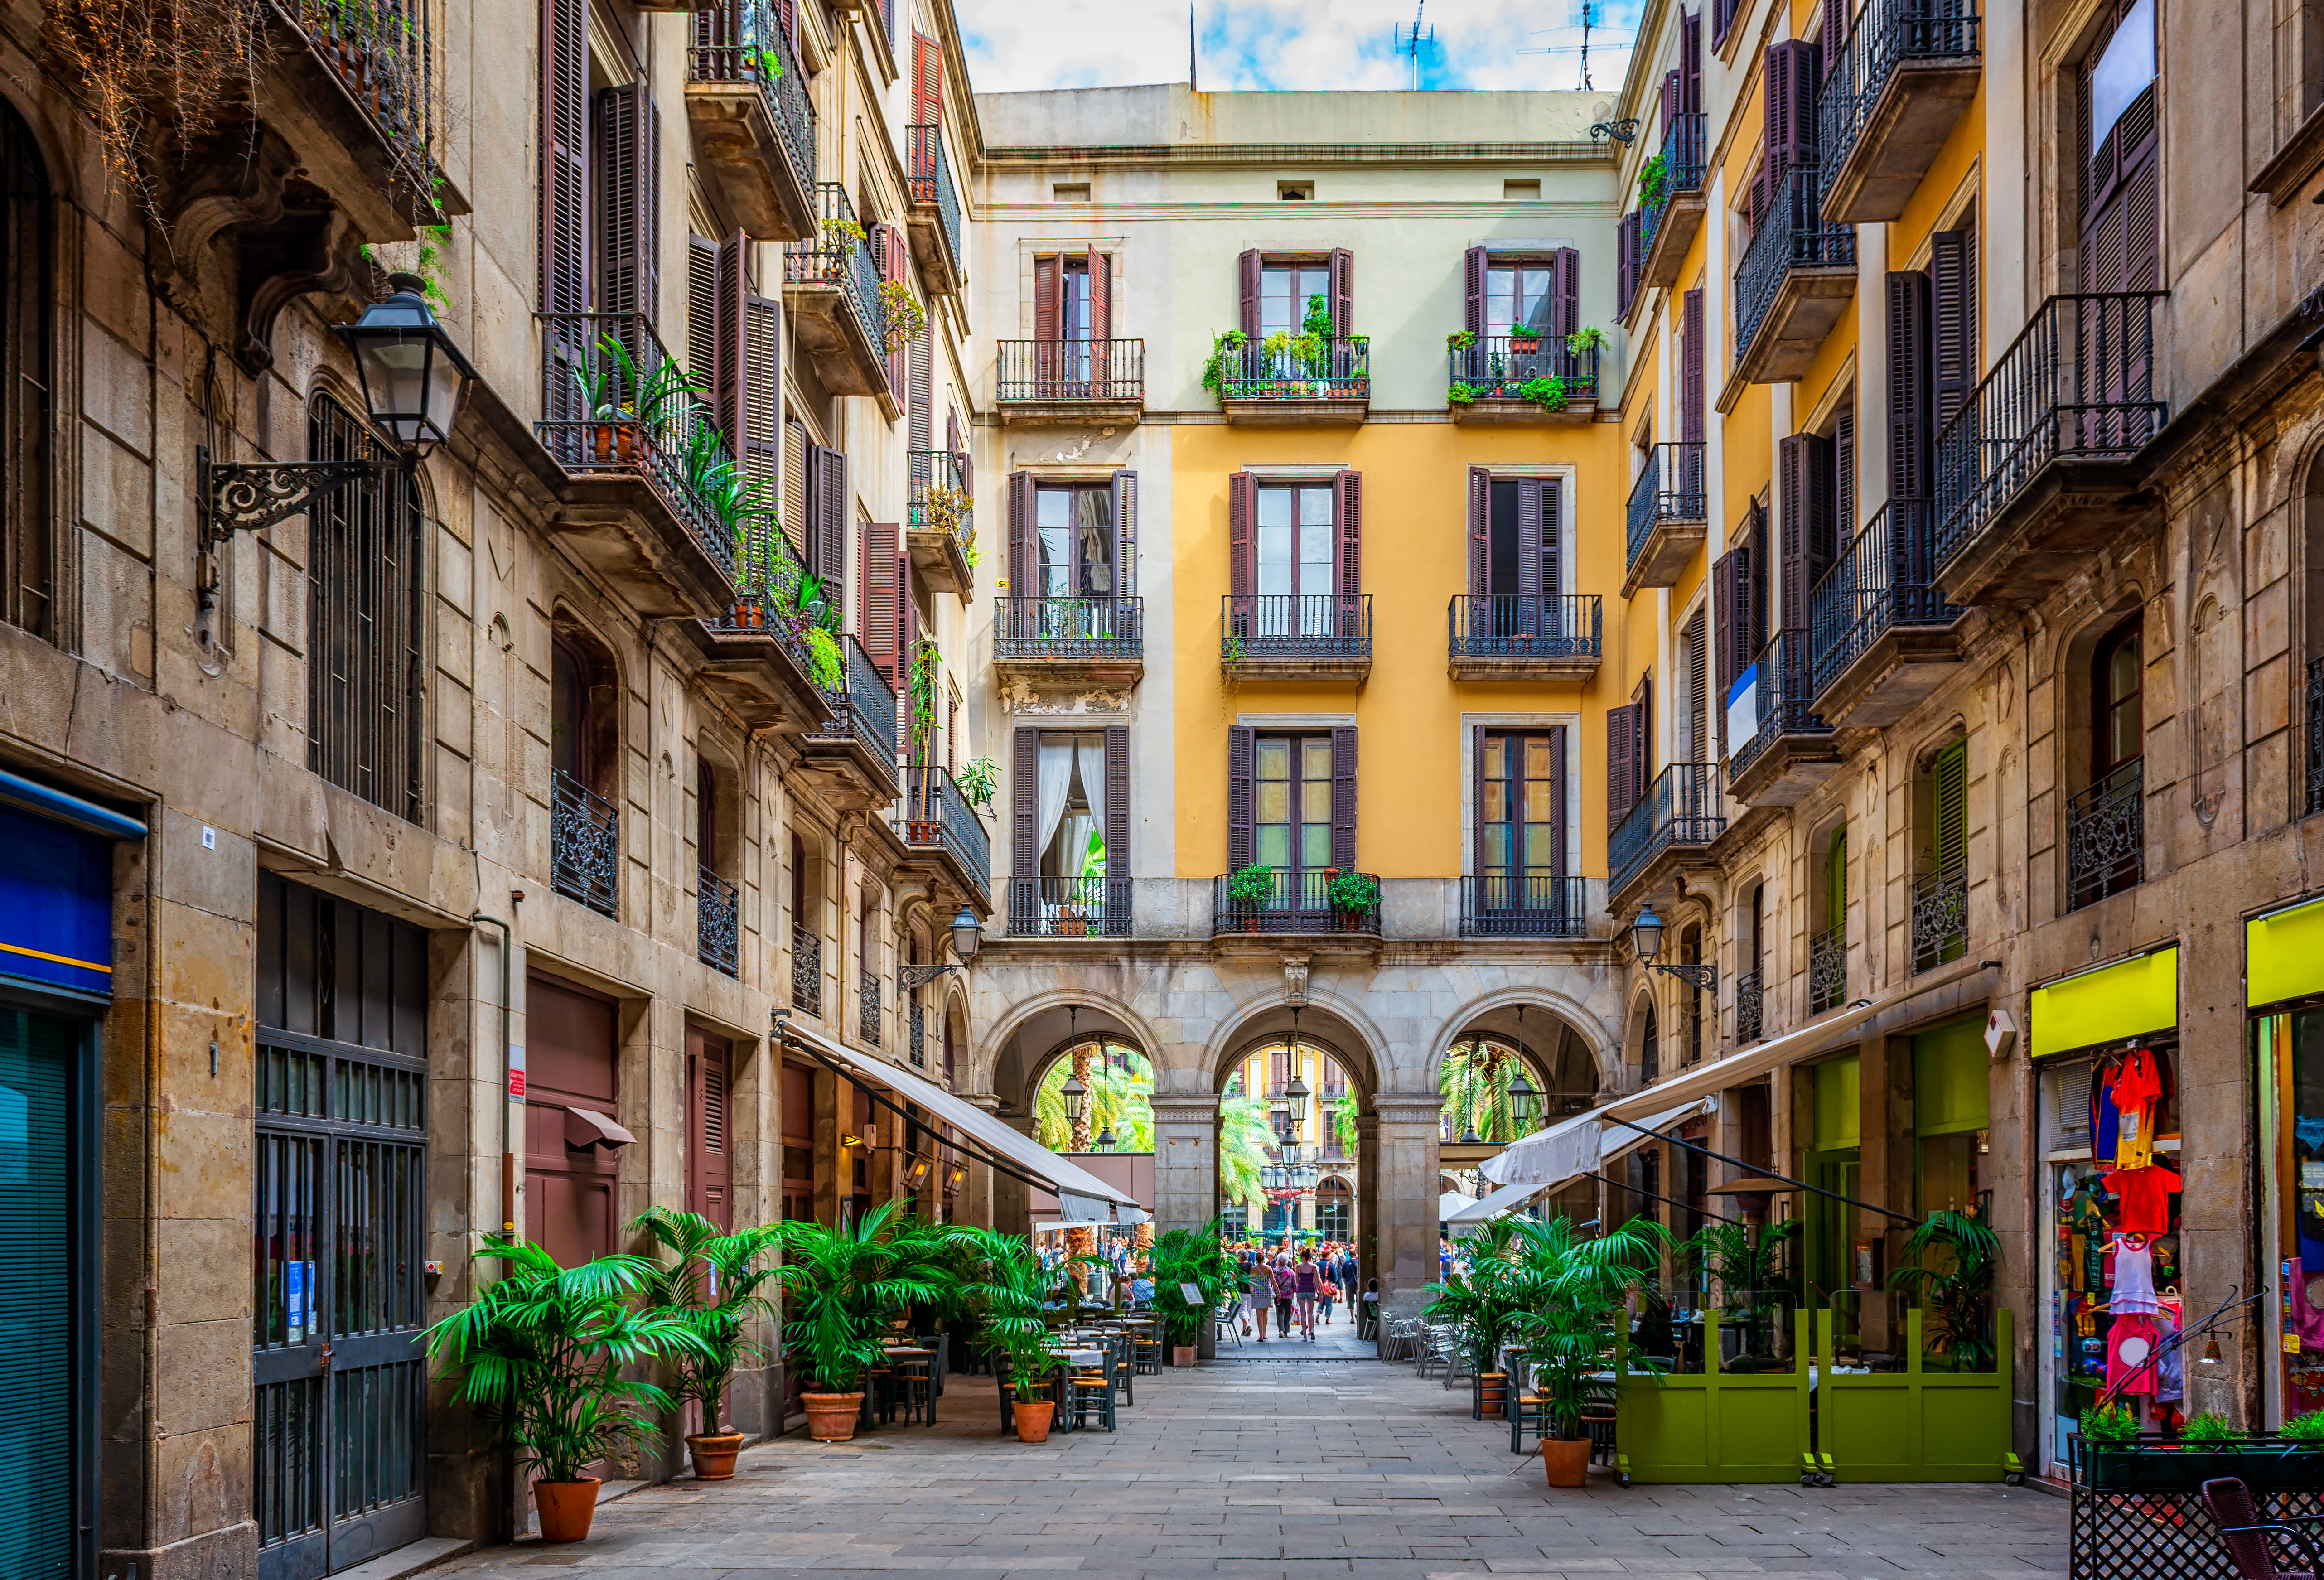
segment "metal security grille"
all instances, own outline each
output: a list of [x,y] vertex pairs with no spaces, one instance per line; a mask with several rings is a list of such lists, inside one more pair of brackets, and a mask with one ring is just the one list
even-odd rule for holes
[[[420,573],[424,521],[415,478],[399,473],[337,491],[309,511],[309,769],[335,784],[406,819],[420,818],[423,592]],[[328,396],[318,398],[310,412],[309,451],[314,461],[376,458],[383,454],[363,422]]]

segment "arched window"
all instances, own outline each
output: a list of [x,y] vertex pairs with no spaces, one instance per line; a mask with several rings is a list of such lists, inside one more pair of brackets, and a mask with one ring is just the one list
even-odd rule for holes
[[1848,840],[1845,824],[1830,832],[1817,892],[1822,925],[1811,935],[1809,946],[1809,1013],[1821,1013],[1841,1003],[1846,995],[1846,920],[1848,899]]
[[2067,822],[2068,910],[2075,910],[2136,885],[2142,879],[2144,850],[2143,712],[2143,620],[2135,613],[2106,633],[2094,649],[2089,682],[2091,732],[2088,785],[2069,802]]
[[1642,1028],[1640,1067],[1642,1083],[1651,1083],[1659,1077],[1658,1027],[1655,1006],[1649,998],[1644,1007]]
[[1966,738],[1957,738],[1923,762],[1914,781],[1915,866],[1912,916],[1914,967],[1915,973],[1962,957],[1966,947]]
[[30,129],[13,106],[0,101],[0,164],[5,166],[5,202],[0,205],[0,251],[5,256],[5,294],[0,298],[0,413],[5,413],[5,436],[0,436],[0,620],[53,639],[53,570],[48,502],[50,375],[51,189],[45,166]]
[[[309,508],[310,770],[329,781],[408,820],[420,820],[424,593],[420,573],[423,519],[416,479],[399,471],[331,493]],[[326,461],[383,457],[364,421],[328,396],[318,396],[310,410],[309,459]]]
[[[1684,1055],[1686,1063],[1690,1066],[1702,1062],[1703,1049],[1703,994],[1701,989],[1689,982],[1681,984],[1683,1021],[1686,1044]],[[1697,966],[1702,962],[1702,931],[1700,924],[1690,924],[1682,929],[1679,944],[1679,962],[1683,965]]]

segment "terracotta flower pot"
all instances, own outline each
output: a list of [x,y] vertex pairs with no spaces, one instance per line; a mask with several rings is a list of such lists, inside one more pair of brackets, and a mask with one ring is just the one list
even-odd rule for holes
[[686,1438],[696,1480],[730,1479],[733,1476],[735,1462],[744,1438],[743,1432],[731,1431],[714,1434],[689,1434]]
[[590,1533],[595,1506],[601,1483],[598,1478],[586,1477],[571,1482],[536,1481],[533,1490],[541,1538],[544,1542],[561,1543],[585,1540]]
[[1054,1400],[1020,1400],[1012,1403],[1013,1418],[1019,1440],[1023,1443],[1045,1443],[1048,1438],[1056,1405]]
[[1548,1485],[1560,1488],[1578,1488],[1585,1486],[1591,1444],[1588,1438],[1564,1439],[1544,1437],[1541,1440],[1541,1449]]
[[860,1391],[846,1393],[825,1393],[804,1392],[801,1397],[808,1419],[808,1435],[816,1440],[827,1442],[851,1440],[854,1434],[863,1397]]
[[1172,1365],[1176,1368],[1194,1368],[1199,1364],[1199,1351],[1197,1346],[1181,1345],[1172,1347]]

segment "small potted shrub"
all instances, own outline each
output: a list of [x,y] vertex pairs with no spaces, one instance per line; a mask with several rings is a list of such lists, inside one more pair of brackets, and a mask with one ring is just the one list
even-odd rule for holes
[[1367,873],[1349,872],[1340,873],[1329,879],[1326,885],[1326,897],[1342,930],[1351,931],[1358,930],[1365,918],[1379,908],[1380,892],[1378,879]]
[[1255,863],[1233,873],[1229,879],[1228,892],[1231,907],[1242,923],[1244,932],[1257,932],[1259,915],[1273,899],[1276,892],[1274,868]]
[[[1222,1245],[1223,1217],[1199,1230],[1175,1229],[1157,1235],[1148,1252],[1156,1308],[1161,1317],[1171,1348],[1173,1367],[1190,1368],[1198,1364],[1200,1341],[1235,1270]],[[1199,1303],[1188,1303],[1184,1290],[1191,1285],[1201,1298]]]
[[1477,397],[1478,392],[1471,384],[1457,381],[1449,384],[1447,395],[1448,405],[1459,408],[1467,408],[1472,405]]
[[1528,354],[1539,351],[1541,341],[1541,330],[1530,326],[1518,325],[1511,327],[1511,351],[1516,354]]
[[2094,1490],[2109,1491],[2127,1490],[2138,1481],[2135,1462],[2139,1436],[2136,1418],[2130,1409],[2118,1405],[2082,1409],[2079,1420],[2079,1432],[2088,1455],[2089,1483]]
[[668,1391],[674,1403],[698,1402],[702,1428],[686,1438],[696,1480],[731,1479],[744,1435],[724,1421],[724,1408],[734,1372],[744,1361],[763,1354],[764,1347],[750,1333],[753,1323],[773,1317],[773,1305],[761,1292],[776,1277],[765,1258],[779,1236],[778,1225],[764,1224],[727,1234],[701,1215],[652,1207],[632,1224],[676,1257],[675,1264],[656,1269],[645,1284],[648,1308],[687,1326],[700,1345],[671,1355],[675,1381]]

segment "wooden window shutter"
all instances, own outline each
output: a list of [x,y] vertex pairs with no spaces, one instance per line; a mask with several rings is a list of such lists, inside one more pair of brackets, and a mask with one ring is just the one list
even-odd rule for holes
[[1116,541],[1117,596],[1127,598],[1137,595],[1138,474],[1133,470],[1116,470],[1112,478],[1112,501]]
[[816,513],[816,573],[824,584],[825,596],[833,610],[844,610],[850,494],[845,452],[819,447],[814,450],[814,506]]
[[1117,894],[1126,901],[1130,873],[1130,780],[1131,771],[1128,726],[1111,725],[1105,729],[1106,778],[1105,805],[1103,809],[1109,905],[1114,904]]
[[1941,753],[1932,766],[1932,845],[1933,872],[1951,875],[1966,872],[1966,740],[1957,740]]
[[1676,67],[1666,71],[1661,83],[1659,95],[1660,129],[1666,137],[1674,128],[1680,113],[1683,92],[1683,71]]
[[1681,441],[1690,443],[1704,442],[1706,429],[1705,341],[1703,291],[1699,288],[1684,292],[1682,311],[1682,379]]
[[1731,25],[1738,0],[1712,0],[1712,45],[1715,50],[1723,42]]
[[1640,214],[1635,208],[1624,215],[1618,230],[1618,317],[1628,318],[1640,286],[1638,277],[1642,265],[1639,240]]
[[646,83],[638,82],[603,90],[598,97],[598,137],[599,310],[609,313],[637,313],[651,319],[658,312],[660,245],[660,116]]
[[1520,596],[1529,600],[1543,595],[1541,547],[1544,529],[1544,498],[1539,479],[1520,479],[1517,485],[1518,511],[1517,539]]
[[1552,876],[1561,880],[1569,874],[1567,847],[1570,812],[1567,781],[1567,729],[1559,725],[1549,731],[1550,742],[1552,856]]
[[541,196],[539,299],[544,312],[562,314],[586,312],[590,305],[588,262],[590,217],[587,199],[590,152],[586,82],[587,32],[586,0],[542,0]]
[[1932,234],[1931,264],[1933,429],[1941,432],[1969,398],[1978,379],[1976,254],[1973,226],[1958,230]]
[[1565,339],[1580,328],[1578,301],[1581,254],[1577,249],[1563,246],[1552,253],[1553,311],[1552,332],[1554,338],[1553,352],[1563,352]]
[[1357,813],[1357,731],[1354,725],[1336,726],[1332,731],[1333,791],[1332,798],[1333,834],[1333,864],[1348,873],[1357,869],[1356,822]]
[[1538,540],[1541,593],[1546,596],[1557,596],[1563,590],[1561,555],[1562,531],[1562,478],[1536,479],[1532,486],[1538,496],[1540,520]]
[[1889,272],[1886,287],[1888,341],[1888,430],[1889,493],[1891,499],[1929,499],[1933,494],[1930,452],[1929,360],[1930,277],[1917,271]]
[[741,409],[741,459],[745,476],[761,485],[766,503],[771,504],[780,496],[783,474],[781,444],[780,305],[776,300],[753,295],[745,298],[742,342],[743,378]]
[[1038,792],[1039,730],[1019,726],[1013,731],[1010,793],[1011,867],[1013,876],[1028,879],[1038,876]]
[[903,672],[899,661],[899,635],[900,617],[900,589],[898,580],[899,545],[897,527],[891,523],[864,523],[862,529],[862,570],[860,585],[859,639],[865,653],[892,690],[900,683]]
[[687,1032],[689,1121],[687,1152],[687,1209],[709,1219],[723,1231],[731,1229],[731,1051],[724,1040],[691,1029]]
[[[1683,87],[1680,106],[1683,114],[1692,115],[1702,112],[1702,77],[1703,16],[1699,8],[1696,12],[1682,14],[1680,34],[1681,43],[1681,67],[1683,76]],[[1707,156],[1707,151],[1697,145],[1692,156],[1698,162]]]
[[1778,441],[1778,527],[1780,570],[1781,627],[1803,627],[1808,587],[1808,476],[1812,468],[1810,435],[1791,435]]
[[[1352,470],[1342,470],[1334,476],[1333,499],[1338,556],[1336,589],[1348,619],[1354,620],[1355,601],[1360,596],[1361,501],[1361,474]],[[1342,634],[1353,634],[1352,628]]]
[[1772,45],[1765,51],[1766,180],[1768,199],[1773,201],[1784,174],[1793,168],[1813,163],[1815,106],[1821,78],[1821,48],[1816,42],[1790,40]]
[[1231,566],[1231,593],[1237,598],[1248,597],[1256,591],[1255,558],[1256,477],[1251,474],[1238,471],[1229,476],[1229,516]]
[[1238,259],[1240,298],[1239,327],[1245,335],[1256,339],[1259,336],[1261,256],[1256,249],[1242,251]]
[[1812,590],[1838,554],[1838,522],[1835,506],[1837,489],[1837,456],[1834,442],[1821,436],[1810,436],[1805,449],[1805,506],[1804,533],[1808,592],[1801,605],[1797,624],[1803,628],[1810,627]]
[[747,325],[750,282],[748,277],[750,238],[739,229],[717,245],[715,275],[716,297],[714,319],[715,352],[711,384],[715,418],[727,440],[730,453],[739,459],[742,454],[749,370]]
[[1716,559],[1711,568],[1712,634],[1717,687],[1713,711],[1723,716],[1726,696],[1741,670],[1737,661],[1736,609],[1736,587],[1737,554],[1731,551]]
[[1625,704],[1607,709],[1607,797],[1609,827],[1629,811],[1637,799],[1635,765],[1636,706]]
[[1089,291],[1091,325],[1089,337],[1093,342],[1104,342],[1111,338],[1111,273],[1110,255],[1092,246],[1087,253],[1086,264]]
[[900,727],[908,734],[911,726],[910,709],[906,704],[911,671],[918,656],[922,633],[918,605],[913,591],[911,561],[908,552],[899,552],[897,559],[898,612],[897,629],[898,642],[894,687],[899,698]]
[[783,526],[792,549],[805,565],[808,563],[809,523],[811,490],[809,479],[810,451],[805,426],[794,419],[786,419],[782,424],[783,459],[782,475]]
[[1352,336],[1352,251],[1343,248],[1335,248],[1329,254],[1328,276],[1333,318],[1333,332],[1335,338],[1347,338]]
[[699,236],[689,236],[687,259],[687,371],[706,389],[715,390],[718,350],[717,334],[719,244]]
[[913,338],[906,349],[908,385],[907,406],[907,450],[927,451],[932,448],[933,409],[933,337],[925,331]]
[[1834,534],[1833,555],[1847,551],[1858,530],[1854,391],[1845,396],[1836,415],[1832,445],[1833,481],[1831,513]]
[[1708,672],[1709,669],[1706,612],[1698,606],[1686,627],[1687,665],[1684,679],[1687,693],[1687,747],[1683,760],[1690,762],[1705,761],[1704,710],[1708,703]]
[[[1490,593],[1490,550],[1489,530],[1491,477],[1489,468],[1471,465],[1468,473],[1469,591],[1472,596],[1483,597]],[[1471,618],[1489,618],[1480,612]]]
[[1643,798],[1651,783],[1654,772],[1652,766],[1653,680],[1650,673],[1642,675],[1632,698],[1633,746],[1632,751],[1633,799]]
[[1230,726],[1229,753],[1229,873],[1240,872],[1253,864],[1255,846],[1255,731],[1249,726]]
[[1772,592],[1771,573],[1774,563],[1769,546],[1769,510],[1765,501],[1753,501],[1748,532],[1748,552],[1742,585],[1748,590],[1748,646],[1744,650],[1746,668],[1767,643],[1772,633]]
[[1846,49],[1849,32],[1850,14],[1848,0],[1824,0],[1822,24],[1820,32],[1821,62],[1818,77],[1820,82],[1828,79],[1840,62]]
[[1007,480],[1007,573],[1010,597],[1021,600],[1040,596],[1033,564],[1036,495],[1033,474],[1022,470],[1010,473]]
[[1037,342],[1047,343],[1058,340],[1061,335],[1060,293],[1061,259],[1055,255],[1037,257],[1034,262],[1034,337]]
[[1469,333],[1482,337],[1486,332],[1486,303],[1489,256],[1487,248],[1480,245],[1466,248],[1464,254],[1463,274],[1464,287],[1464,328]]
[[913,35],[913,125],[936,127],[941,125],[943,102],[942,52],[936,41],[916,32]]
[[1488,774],[1489,738],[1492,733],[1486,725],[1472,725],[1471,747],[1472,815],[1469,873],[1474,877],[1487,876],[1488,858],[1485,835],[1489,824],[1489,788],[1490,781]]

